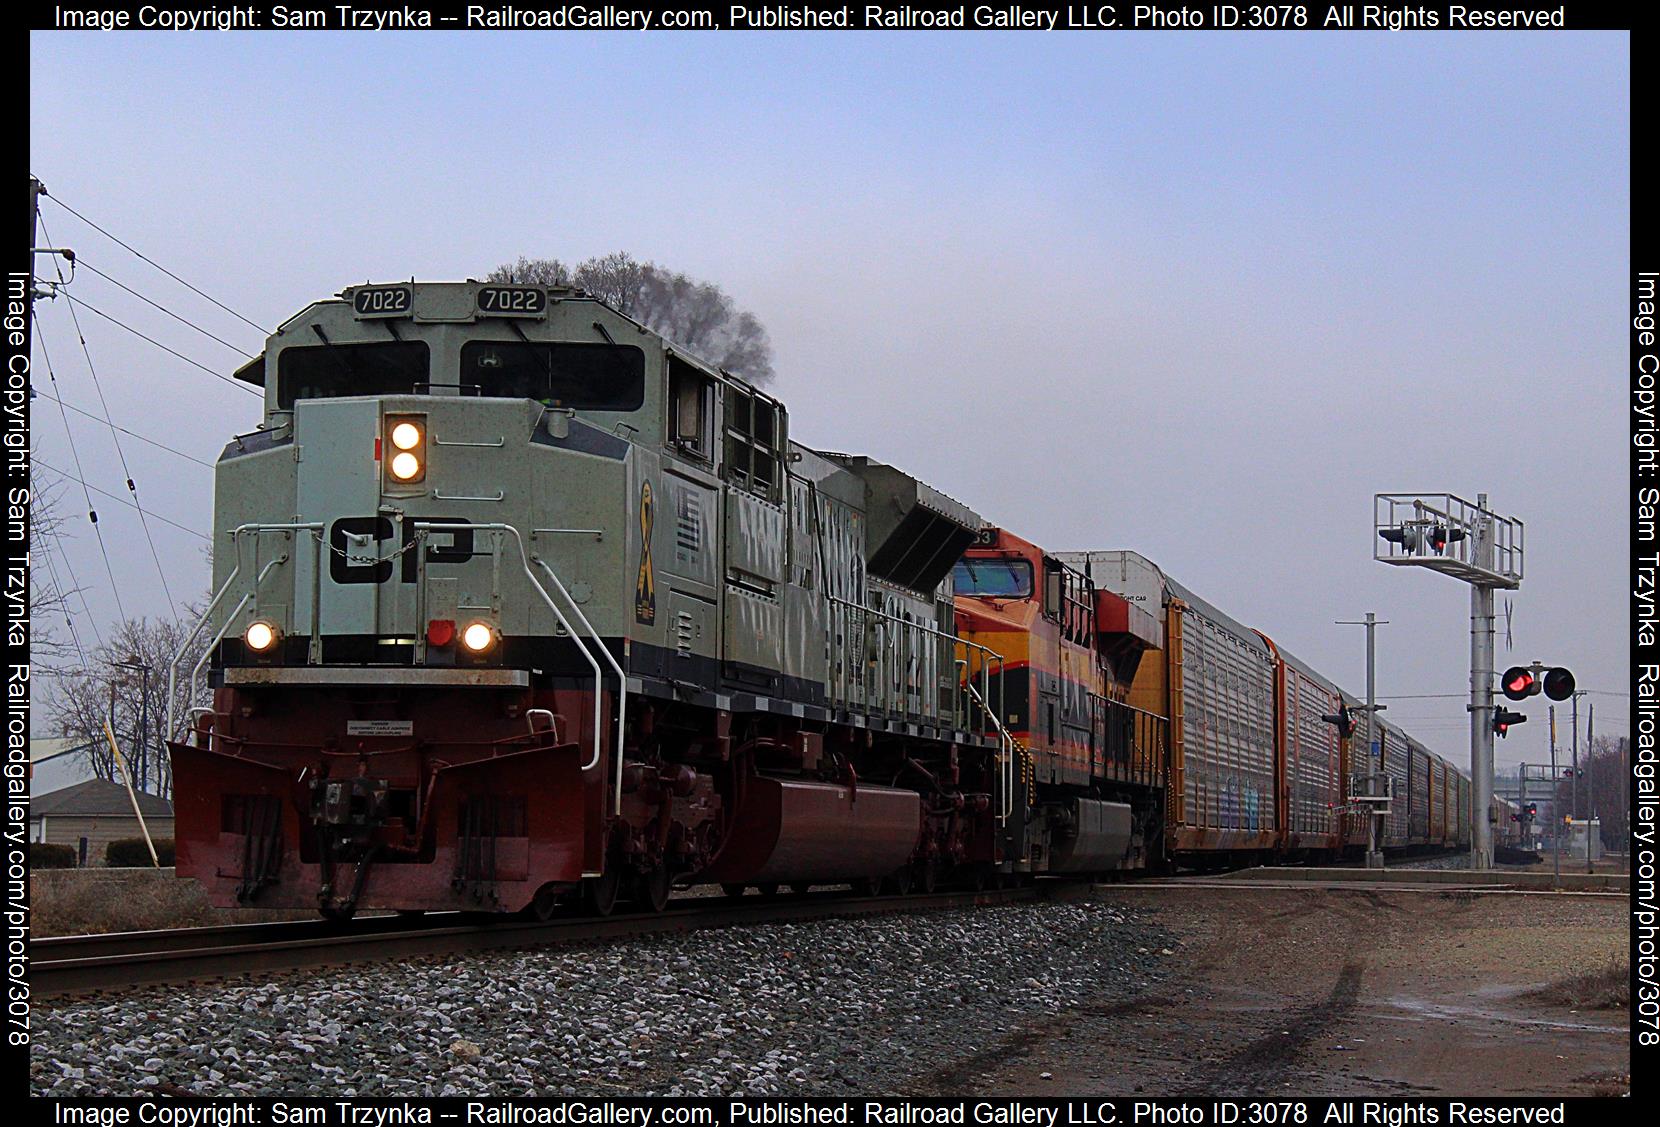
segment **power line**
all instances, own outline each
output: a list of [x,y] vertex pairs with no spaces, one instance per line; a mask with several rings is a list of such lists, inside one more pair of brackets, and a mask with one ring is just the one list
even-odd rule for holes
[[[111,429],[112,442],[117,452],[128,490],[134,502],[134,508],[138,511],[141,528],[151,552],[170,611],[177,617],[177,605],[171,594],[165,570],[160,560],[143,508],[139,506],[135,479],[125,457],[125,453],[113,423],[97,372],[74,305],[70,305],[70,314],[101,406],[104,412],[104,421]],[[50,236],[43,219],[36,217],[51,246]]]
[[243,321],[264,335],[270,335],[268,330],[254,321],[214,298],[164,267],[54,196],[47,195],[43,190],[43,195],[86,224],[101,233],[139,258],[219,308]]
[[161,343],[85,301],[63,290],[62,295],[74,305],[82,307],[138,337],[201,370],[216,379],[247,393],[262,397],[262,393],[244,384],[223,375],[209,367]]
[[215,469],[214,464],[113,423],[37,389],[34,393],[76,413],[103,424],[139,440],[209,469]]
[[[80,586],[67,553],[63,548],[61,535],[53,528],[37,525],[31,531],[47,536],[50,541],[43,546],[41,557],[45,562],[48,574],[55,590],[63,594],[62,611],[75,649],[80,658],[83,668],[88,666],[87,658],[76,627],[74,615],[70,609],[70,595],[80,598],[83,611],[92,624],[95,636],[102,646],[101,633],[86,601],[84,590]],[[65,590],[52,559],[54,547],[64,558],[64,564],[73,586],[72,590]]]
[[[80,476],[72,478],[81,484],[86,502],[89,520],[95,532],[120,616],[124,621],[126,616],[102,532],[98,524],[97,513],[90,494],[90,488],[84,480],[84,471],[67,417],[65,412],[62,416],[70,449]],[[33,337],[40,343],[43,357],[46,363],[49,377],[54,389],[58,388],[55,373],[41,329],[41,325],[37,317],[33,326]],[[63,405],[60,396],[60,413]]]
[[[35,464],[77,483],[84,488],[130,508],[139,508],[133,502],[126,500],[125,496],[119,496],[107,490],[101,490],[95,485],[87,485],[76,476],[53,465],[48,461],[42,460],[38,454],[35,458]],[[200,533],[186,524],[180,524],[176,521],[172,521],[159,513],[152,513],[148,510],[139,510],[147,516],[152,516],[164,524],[169,524],[183,533],[188,533],[204,543],[212,544],[212,538],[205,533]]]
[[249,359],[253,359],[253,355],[236,345],[224,339],[122,283],[78,256],[75,261],[78,267],[84,268],[103,278],[124,291],[136,297],[201,334]]

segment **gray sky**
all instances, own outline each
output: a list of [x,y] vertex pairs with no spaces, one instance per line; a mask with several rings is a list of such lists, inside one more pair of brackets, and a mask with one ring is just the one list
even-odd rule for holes
[[[1512,659],[1570,664],[1583,688],[1622,695],[1629,679],[1624,457],[1629,188],[1629,38],[1623,33],[1028,34],[95,34],[41,32],[32,37],[31,167],[63,201],[205,291],[267,326],[353,281],[478,276],[519,253],[571,260],[619,249],[718,282],[768,326],[795,438],[895,462],[1009,528],[1054,549],[1130,547],[1352,689],[1363,689],[1363,631],[1331,622],[1379,612],[1380,694],[1451,694],[1390,703],[1389,716],[1455,760],[1467,760],[1468,587],[1444,576],[1372,562],[1370,498],[1375,491],[1454,491],[1527,521],[1527,578],[1514,603]],[[81,325],[115,422],[210,463],[229,434],[257,424],[258,402],[81,309]],[[47,202],[47,233],[99,269],[253,353],[260,337]],[[147,509],[205,533],[210,519],[211,472],[123,434],[123,449]],[[225,374],[239,358],[82,269],[74,294]],[[96,499],[128,614],[165,606],[135,512]],[[74,484],[63,490],[71,564],[103,629],[117,617],[102,560]],[[39,312],[63,398],[101,413],[65,300]],[[178,598],[206,589],[200,541],[152,519],[150,527]],[[73,439],[91,484],[125,494],[109,429],[71,412]],[[35,400],[36,454],[60,470],[75,465],[55,403]],[[1545,757],[1545,701],[1497,748],[1500,765]],[[1594,694],[1597,727],[1628,733],[1629,699]],[[37,348],[37,388],[53,393]]]

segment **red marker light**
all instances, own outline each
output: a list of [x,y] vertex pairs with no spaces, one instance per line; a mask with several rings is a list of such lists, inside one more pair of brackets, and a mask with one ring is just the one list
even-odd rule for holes
[[427,630],[427,640],[429,645],[440,647],[449,645],[454,641],[456,634],[456,623],[452,620],[430,620]]
[[1537,691],[1536,679],[1532,671],[1526,667],[1514,666],[1505,670],[1500,683],[1505,696],[1513,700],[1523,700]]

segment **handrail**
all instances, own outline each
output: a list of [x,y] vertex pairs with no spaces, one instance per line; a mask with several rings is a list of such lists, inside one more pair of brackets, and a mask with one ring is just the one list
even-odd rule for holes
[[165,727],[166,737],[171,740],[176,733],[174,721],[176,713],[176,675],[178,666],[219,603],[235,581],[240,571],[240,559],[226,580],[197,621],[168,666],[167,705]]
[[[989,667],[994,662],[1000,669],[1003,664],[1002,656],[989,648],[920,621],[912,621],[879,609],[825,592],[824,597],[827,603],[849,609],[894,624],[902,631],[915,631],[955,647],[960,646],[980,653],[982,657],[982,676],[989,686]],[[892,707],[886,691],[882,693],[884,707]],[[910,691],[907,686],[903,691],[908,705]],[[904,644],[904,634],[900,634],[900,644]],[[909,713],[908,707],[901,707],[900,711]],[[871,707],[873,702],[865,701],[866,707]],[[954,680],[953,693],[958,688]]]
[[[614,812],[620,812],[622,799],[622,761],[626,713],[627,679],[624,670],[604,644],[603,640],[547,561],[538,556],[532,556],[531,560],[537,564],[545,571],[578,619],[587,630],[619,679],[619,692],[617,708],[617,733],[614,796]],[[596,697],[595,723],[598,728],[598,702]]]
[[[532,571],[522,535],[515,526],[503,523],[465,524],[425,521],[416,518],[413,522],[419,536],[424,532],[486,531],[511,535],[519,551],[522,568],[531,585],[552,611],[594,671],[596,688],[595,705],[594,746],[592,758],[581,770],[586,771],[596,768],[601,758],[601,731],[598,693],[603,681],[603,675],[587,644]],[[620,689],[618,704],[618,741],[615,750],[615,792],[620,809],[622,762],[622,738],[625,719],[623,706],[626,699],[626,675],[550,567],[537,556],[537,561],[549,575],[598,644],[599,649],[619,677]]]
[[1004,780],[1002,810],[999,815],[999,820],[1004,823],[1013,812],[1014,756],[1015,740],[1002,721],[989,707],[971,681],[966,683],[967,692],[980,704],[983,711],[992,721],[1000,736],[1000,747],[1003,752],[1003,767]]
[[189,699],[195,699],[197,679],[203,667],[211,658],[214,650],[251,598],[254,598],[260,584],[272,569],[288,561],[289,557],[287,553],[283,553],[267,563],[256,576],[252,590],[244,594],[219,628],[192,670],[187,692]]
[[[237,561],[229,576],[198,619],[168,666],[168,692],[165,730],[169,739],[176,735],[176,679],[178,666],[213,613],[241,573],[240,538],[247,533],[310,531],[315,539],[315,571],[320,574],[321,566],[322,522],[264,524],[245,523],[230,531],[230,538],[237,547]],[[318,575],[314,573],[310,660],[316,661],[320,636],[319,632]],[[269,566],[255,578],[255,592],[269,570]],[[194,699],[194,686],[192,682],[190,699]]]
[[[1002,655],[988,647],[920,621],[910,621],[883,610],[824,592],[827,604],[893,624],[901,631],[914,631],[951,647],[953,717],[965,730],[970,729],[967,713],[957,702],[957,695],[965,691],[979,707],[997,734],[1001,761],[1002,791],[999,821],[1005,824],[1014,810],[1015,753],[1018,744],[1001,719],[1000,709],[994,709],[989,703],[991,671],[994,665],[1000,672],[1005,664]],[[866,710],[892,707],[884,683],[880,706],[875,699],[867,699],[862,703]],[[969,652],[980,654],[979,688],[968,669]],[[832,689],[841,681],[845,656],[838,655],[837,667],[831,672]],[[910,687],[902,684],[904,699],[900,711],[909,713]],[[863,665],[863,649],[868,643],[868,619],[864,634],[858,640]],[[908,657],[906,634],[900,633],[900,653]],[[844,637],[842,645],[844,652],[853,640]],[[956,658],[956,647],[962,647],[964,657]],[[959,665],[963,671],[960,679],[955,673]]]

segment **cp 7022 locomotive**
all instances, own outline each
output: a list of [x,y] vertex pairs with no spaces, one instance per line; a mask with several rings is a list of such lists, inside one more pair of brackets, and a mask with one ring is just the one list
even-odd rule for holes
[[[212,601],[179,675],[212,684],[212,703],[192,711],[173,752],[178,866],[222,906],[313,907],[335,918],[366,908],[548,913],[570,899],[607,914],[621,901],[660,911],[674,886],[714,882],[733,892],[844,883],[875,891],[1143,867],[1170,856],[1343,848],[1340,778],[1348,741],[1287,711],[1288,657],[1123,553],[1057,557],[988,522],[948,495],[874,458],[813,450],[790,440],[785,406],[577,290],[518,285],[415,282],[353,287],[288,319],[237,377],[264,389],[263,425],[227,444],[216,469]],[[1205,696],[1205,663],[1167,661],[1177,636],[1246,693],[1235,704]],[[1305,670],[1318,699],[1338,702],[1336,689]]]

